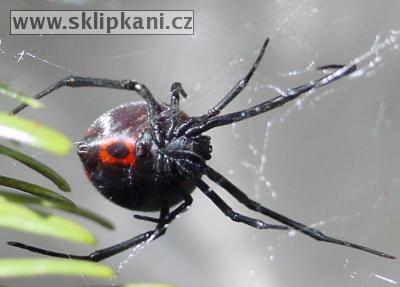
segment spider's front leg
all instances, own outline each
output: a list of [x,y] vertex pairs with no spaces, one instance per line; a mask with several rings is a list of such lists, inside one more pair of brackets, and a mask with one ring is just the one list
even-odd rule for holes
[[170,141],[173,136],[177,123],[177,113],[180,109],[179,104],[180,96],[184,97],[182,98],[187,98],[187,94],[183,88],[181,83],[179,82],[174,82],[171,87],[170,90],[170,103],[172,111],[172,113],[170,125],[168,130],[166,134],[166,141]]
[[[70,76],[58,81],[40,92],[32,97],[35,99],[40,99],[63,87],[70,87],[74,88],[87,87],[93,87],[114,89],[127,90],[132,90],[138,93],[148,105],[150,108],[150,113],[153,114],[160,110],[160,105],[155,99],[145,85],[133,80],[117,80],[97,78],[86,77],[76,76]],[[27,104],[22,104],[10,112],[12,114],[17,114],[28,106]]]
[[357,69],[356,65],[352,64],[347,66],[337,65],[328,65],[329,69],[334,66],[339,66],[341,68],[321,78],[311,81],[310,82],[288,90],[282,94],[264,102],[249,108],[220,116],[212,117],[206,121],[202,121],[181,131],[186,136],[195,136],[214,128],[242,121],[256,116],[277,108],[288,102],[293,101],[301,95],[312,90],[323,87],[352,73]]
[[269,43],[269,37],[264,42],[261,48],[255,61],[246,75],[237,82],[233,87],[216,105],[211,108],[204,114],[200,116],[191,118],[191,119],[182,125],[174,132],[174,136],[177,137],[181,136],[185,131],[194,125],[199,125],[206,122],[209,119],[219,115],[221,111],[241,93],[246,87],[249,82],[256,71],[265,53],[267,47]]
[[[117,80],[97,78],[74,76],[69,76],[53,84],[33,97],[35,99],[40,99],[50,94],[60,88],[65,87],[79,88],[80,87],[92,87],[116,89],[133,91],[140,95],[147,105],[147,114],[156,142],[159,143],[163,141],[160,124],[156,121],[161,110],[161,105],[156,100],[147,87],[142,83],[132,80]],[[16,114],[26,108],[27,104],[22,104],[10,112],[12,114]]]

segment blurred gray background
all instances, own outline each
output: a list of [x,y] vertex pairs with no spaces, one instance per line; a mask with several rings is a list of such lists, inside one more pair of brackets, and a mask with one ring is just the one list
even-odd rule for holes
[[[159,100],[168,101],[168,92],[172,81],[181,81],[190,97],[182,103],[182,109],[191,115],[201,114],[218,101],[251,66],[264,39],[270,35],[271,41],[264,59],[249,86],[226,110],[234,111],[269,98],[276,94],[269,85],[283,89],[296,86],[320,76],[314,67],[334,63],[346,63],[364,55],[359,74],[332,84],[280,109],[236,125],[210,131],[214,149],[211,165],[234,182],[250,196],[266,206],[307,224],[314,224],[328,234],[400,256],[400,223],[398,206],[400,201],[400,135],[399,58],[400,2],[395,0],[378,1],[348,0],[329,1],[313,0],[235,1],[128,1],[0,1],[0,81],[32,95],[56,81],[71,74],[120,79],[136,79],[145,83]],[[79,286],[131,282],[165,282],[187,287],[290,286],[391,286],[400,284],[400,261],[392,261],[351,249],[317,242],[298,233],[256,230],[231,222],[207,199],[196,191],[192,208],[171,225],[168,234],[131,256],[129,250],[104,262],[120,272],[110,283],[86,278],[47,278],[5,281],[0,283],[24,286]],[[11,9],[59,10],[110,9],[193,9],[195,14],[195,36],[9,36],[9,13]],[[39,112],[27,109],[22,115],[47,123],[59,129],[76,141],[80,139],[91,122],[103,112],[125,102],[139,100],[138,96],[129,93],[102,89],[65,89],[45,99],[46,109]],[[81,205],[105,215],[115,223],[117,229],[111,233],[89,222],[80,222],[93,230],[99,239],[98,248],[105,247],[151,228],[151,224],[134,220],[131,211],[122,209],[103,198],[84,176],[78,157],[74,153],[63,159],[27,148],[22,149],[55,168],[69,180],[73,189],[70,197]],[[18,240],[66,252],[85,254],[94,249],[47,238],[36,237],[0,229],[0,257],[33,256],[24,251],[13,249],[4,243],[9,240]],[[19,177],[53,188],[51,184],[26,168],[7,159],[1,159],[0,173]],[[225,195],[221,188],[215,188],[236,209],[250,215],[254,215]],[[1,110],[10,110],[17,102],[1,98]]]

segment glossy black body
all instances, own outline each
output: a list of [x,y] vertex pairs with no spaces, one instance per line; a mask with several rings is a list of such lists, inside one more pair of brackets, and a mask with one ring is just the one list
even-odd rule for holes
[[[196,186],[196,179],[201,177],[201,173],[196,173],[191,176],[179,173],[174,163],[174,159],[165,154],[160,157],[163,151],[184,150],[197,153],[201,149],[208,152],[203,155],[205,159],[210,157],[211,147],[207,138],[203,136],[200,141],[195,139],[174,141],[165,141],[163,147],[152,142],[151,130],[147,113],[147,107],[145,102],[141,101],[121,105],[103,114],[93,122],[82,141],[78,147],[78,152],[88,177],[99,192],[109,200],[125,208],[140,211],[155,211],[160,210],[162,205],[166,204],[170,207],[182,201],[182,190],[191,193]],[[141,143],[147,144],[152,151],[145,159],[137,156],[135,165],[109,164],[103,162],[100,155],[100,148],[108,139],[118,138],[123,142],[129,140],[135,143],[136,147]],[[173,111],[169,105],[163,104],[157,120],[162,130],[166,131],[170,128]],[[190,118],[184,113],[179,111],[175,114],[178,127]],[[124,155],[124,145],[115,147],[113,153]],[[160,165],[164,168],[157,172]],[[158,177],[156,172],[160,173]]]

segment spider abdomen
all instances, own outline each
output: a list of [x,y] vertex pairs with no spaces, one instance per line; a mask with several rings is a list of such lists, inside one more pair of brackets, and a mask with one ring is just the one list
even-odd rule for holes
[[[152,136],[149,134],[150,126],[147,116],[145,102],[135,102],[119,106],[103,114],[93,122],[82,141],[78,146],[78,152],[87,176],[99,192],[109,200],[120,206],[133,210],[144,211],[158,211],[163,203],[172,206],[182,201],[181,191],[193,191],[195,187],[195,177],[191,178],[176,172],[174,164],[169,162],[165,163],[166,167],[162,169],[161,179],[156,182],[155,177],[154,165],[156,155],[150,154],[160,152],[153,147],[142,144]],[[163,129],[168,130],[172,113],[168,105],[162,105],[159,120]],[[181,125],[189,117],[180,111],[177,124]]]

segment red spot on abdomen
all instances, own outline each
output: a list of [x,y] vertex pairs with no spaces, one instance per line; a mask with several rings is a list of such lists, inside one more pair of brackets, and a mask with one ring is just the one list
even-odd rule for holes
[[132,138],[109,138],[102,140],[100,145],[99,160],[105,165],[118,165],[135,166],[136,161],[135,152],[135,145],[136,139]]

